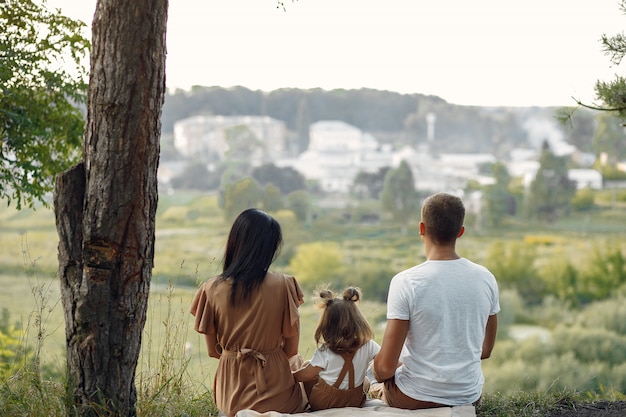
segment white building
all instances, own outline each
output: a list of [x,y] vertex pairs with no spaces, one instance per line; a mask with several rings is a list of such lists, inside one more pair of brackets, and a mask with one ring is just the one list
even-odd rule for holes
[[568,178],[576,183],[577,189],[581,189],[588,188],[599,190],[603,188],[603,179],[601,173],[595,170],[591,169],[569,169],[568,172]]
[[186,157],[204,160],[208,163],[220,161],[224,159],[229,147],[227,140],[228,135],[237,134],[237,129],[247,130],[261,146],[251,151],[250,160],[252,164],[259,164],[269,160],[284,157],[286,150],[286,130],[284,122],[265,116],[195,116],[178,121],[174,125],[174,145],[178,152]]
[[431,154],[426,147],[415,149],[407,146],[394,154],[393,167],[397,167],[403,160],[407,162],[413,174],[416,190],[431,192],[458,190],[465,188],[467,181],[471,179],[483,184],[490,184],[494,182],[493,178],[479,174],[481,165],[488,163],[494,163],[498,160],[491,154],[459,154],[455,153],[436,155]]
[[[308,149],[295,160],[291,161],[290,165],[308,179],[317,180],[324,191],[331,192],[348,192],[354,181],[355,176],[360,172],[377,172],[380,168],[391,166],[392,156],[391,147],[379,145],[376,139],[371,135],[363,132],[357,128],[341,121],[319,121],[311,125],[309,131],[310,140]],[[278,165],[285,165],[285,160]]]

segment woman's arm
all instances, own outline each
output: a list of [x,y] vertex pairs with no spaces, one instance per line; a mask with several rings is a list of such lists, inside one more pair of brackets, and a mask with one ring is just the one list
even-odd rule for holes
[[220,354],[217,349],[217,340],[215,332],[210,334],[205,334],[205,341],[207,348],[209,356],[215,358],[219,359],[221,355]]
[[297,371],[293,372],[294,379],[298,382],[304,382],[314,380],[319,374],[322,368],[308,364],[302,368]]
[[284,338],[283,350],[287,356],[289,358],[290,358],[298,353],[299,338],[299,334],[296,335],[288,338]]

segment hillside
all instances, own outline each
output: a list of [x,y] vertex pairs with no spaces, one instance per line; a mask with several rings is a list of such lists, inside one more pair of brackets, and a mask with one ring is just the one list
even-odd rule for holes
[[322,120],[341,120],[375,136],[379,142],[413,146],[426,141],[427,131],[426,117],[430,114],[436,116],[436,129],[434,150],[438,152],[488,152],[504,159],[512,148],[538,146],[536,142],[555,134],[577,146],[591,142],[593,113],[581,110],[575,114],[576,121],[567,125],[558,122],[555,117],[557,109],[536,107],[520,108],[461,106],[448,103],[439,97],[416,94],[407,94],[367,89],[352,90],[282,89],[269,92],[254,91],[241,87],[227,89],[220,87],[194,87],[191,91],[175,90],[166,95],[162,118],[164,136],[172,135],[174,122],[195,115],[242,115],[267,116],[283,121],[289,132],[289,139],[297,149],[304,152],[308,143],[308,129],[310,124]]

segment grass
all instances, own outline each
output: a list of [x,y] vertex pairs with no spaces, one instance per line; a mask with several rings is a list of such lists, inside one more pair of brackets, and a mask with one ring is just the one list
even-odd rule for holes
[[[198,283],[214,275],[218,270],[228,230],[214,196],[184,195],[160,196],[156,231],[155,264],[136,382],[138,393],[138,416],[217,416],[211,391],[217,361],[207,356],[203,338],[194,332],[188,308]],[[0,208],[0,287],[0,307],[9,309],[12,319],[25,330],[23,344],[31,348],[36,361],[16,368],[12,378],[0,382],[0,415],[43,416],[66,416],[65,393],[63,381],[65,357],[64,318],[56,276],[57,260],[57,238],[52,211],[41,207],[34,211],[27,209],[17,212],[9,208]],[[411,235],[401,235],[397,229],[380,225],[346,230],[326,220],[311,230],[296,229],[292,224],[285,227],[286,246],[282,252],[291,253],[296,244],[321,237],[342,242],[342,249],[355,265],[363,259],[386,261],[394,271],[423,260],[421,243]],[[596,215],[580,214],[548,228],[514,223],[498,232],[497,239],[503,241],[527,240],[540,246],[537,256],[547,259],[558,255],[574,259],[587,252],[598,242],[622,238],[626,228],[622,221],[625,212],[621,209]],[[488,391],[477,411],[480,416],[541,416],[566,404],[591,400],[580,393],[519,393],[502,395],[494,391]],[[315,349],[313,336],[319,313],[314,307],[311,293],[306,293],[306,302],[300,309],[302,320],[300,352],[308,360]],[[481,263],[487,247],[495,242],[494,236],[482,230],[471,229],[459,242],[459,252]],[[368,300],[367,294],[360,307],[375,328],[377,342],[382,339],[385,305]],[[284,270],[287,264],[280,259],[275,269]]]

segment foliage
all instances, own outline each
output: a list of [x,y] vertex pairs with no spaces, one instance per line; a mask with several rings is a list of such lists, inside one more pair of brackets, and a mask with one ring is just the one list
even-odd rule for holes
[[397,272],[387,265],[365,260],[358,263],[351,272],[345,279],[345,285],[350,285],[359,286],[363,292],[363,298],[383,302],[387,301],[388,290],[391,279]]
[[536,246],[522,242],[515,241],[507,244],[500,241],[496,241],[488,247],[485,264],[489,270],[493,273],[500,284],[505,288],[515,288],[519,293],[526,303],[535,304],[541,301],[542,296],[544,292],[544,285],[538,274],[535,264],[535,260],[537,257],[537,250]]
[[261,196],[261,191],[257,182],[253,178],[247,177],[232,184],[225,185],[224,194],[224,210],[225,218],[229,220],[229,221],[234,219],[245,209],[258,206]]
[[391,169],[387,172],[381,197],[382,209],[390,213],[395,221],[400,223],[406,226],[411,218],[418,210],[418,195],[415,186],[413,174],[407,162],[403,160],[396,169]]
[[589,305],[577,315],[575,324],[581,328],[602,329],[621,335],[626,336],[626,300],[623,294],[613,298],[593,303]]
[[[572,400],[610,398],[626,386],[626,364],[609,365],[624,352],[611,352],[611,346],[620,347],[626,334],[626,288],[607,282],[602,284],[612,288],[607,298],[582,304],[562,300],[578,300],[583,275],[593,281],[592,275],[607,273],[593,267],[593,263],[619,265],[618,247],[625,248],[619,239],[623,233],[614,231],[621,225],[623,211],[612,211],[615,215],[609,235],[594,231],[586,235],[572,233],[571,224],[556,222],[549,231],[526,222],[516,230],[512,222],[482,237],[466,232],[459,249],[493,269],[501,287],[498,340],[492,357],[483,363],[486,377],[485,394],[477,412],[486,416],[537,416]],[[172,280],[181,286],[173,299],[182,303],[171,311],[184,310],[182,329],[191,329],[186,310],[199,280],[207,279],[217,268],[216,258],[221,256],[229,225],[223,218],[215,195],[178,192],[160,196],[155,260],[155,280],[151,286],[151,308],[163,309],[161,314],[149,313],[142,346],[142,368],[138,375],[138,417],[159,416],[197,416],[216,415],[211,398],[212,379],[216,361],[207,358],[203,338],[176,336],[170,344],[159,337],[156,330],[168,327],[179,319],[168,319],[169,290],[162,285]],[[290,254],[284,264],[272,268],[292,273],[287,264],[294,255],[289,247],[293,242],[318,242],[322,248],[330,248],[346,269],[339,277],[316,272],[320,266],[316,255],[311,255],[309,269],[315,272],[314,281],[303,286],[308,297],[311,287],[327,282],[337,289],[354,282],[362,288],[365,302],[374,303],[380,294],[375,289],[387,282],[392,273],[422,260],[422,247],[415,234],[401,235],[396,227],[340,222],[343,210],[317,210],[319,214],[308,229],[296,220],[293,212],[285,210],[273,213],[285,231],[285,250]],[[6,207],[0,211],[3,275],[0,306],[23,306],[31,291],[20,293],[14,289],[24,287],[30,275],[24,273],[22,253],[27,249],[13,242],[28,231],[28,247],[36,252],[40,271],[48,277],[54,290],[58,291],[58,282],[53,278],[56,265],[56,245],[53,215],[49,210],[15,210]],[[29,369],[11,377],[10,385],[0,384],[0,415],[64,416],[63,391],[60,374],[50,381]],[[540,280],[545,289],[540,303],[529,304],[519,295],[516,284],[507,281],[515,271],[519,272],[521,289],[526,284],[524,276]],[[301,345],[305,358],[310,357],[309,343],[319,314],[307,300],[301,308],[302,328]],[[384,321],[384,304],[363,304],[362,309],[372,324]],[[517,338],[520,324],[537,329],[541,337]],[[60,341],[48,339],[44,353],[64,344],[62,324],[56,331]],[[193,345],[191,353],[181,354],[187,341]],[[59,312],[51,323],[62,323],[63,312]],[[582,345],[578,350],[567,346],[565,340]],[[6,278],[6,270],[15,271],[17,278]],[[598,354],[603,360],[593,360],[591,354]],[[595,339],[585,337],[589,328]],[[162,358],[172,365],[160,364]],[[306,276],[295,275],[299,282]],[[500,261],[494,268],[493,258]],[[533,267],[524,270],[524,263]]]
[[603,245],[596,244],[587,249],[581,254],[575,253],[577,264],[564,257],[554,258],[543,265],[539,273],[545,286],[544,296],[551,295],[574,306],[583,306],[595,301],[599,301],[607,299],[626,288],[626,259],[622,243],[609,240]]
[[624,141],[624,129],[623,122],[612,114],[599,114],[596,119],[598,123],[592,137],[593,149],[596,155],[600,155],[604,153],[608,157],[607,163],[614,164],[619,161],[626,159],[626,141]]
[[263,152],[263,144],[250,128],[245,125],[237,125],[229,128],[225,130],[225,140],[228,146],[225,157],[229,160],[234,161],[249,161]]
[[[14,200],[18,208],[25,204],[32,208],[36,200],[47,204],[45,194],[52,191],[55,175],[68,168],[79,159],[84,127],[84,118],[78,106],[85,102],[86,70],[81,60],[89,51],[89,41],[80,34],[86,24],[45,9],[45,0],[0,1],[0,89],[0,198],[6,198],[10,204]],[[63,66],[67,64],[73,68],[67,69]]]
[[582,275],[578,287],[579,297],[583,303],[587,303],[593,300],[600,300],[608,298],[616,289],[620,289],[626,282],[626,258],[621,244],[617,242],[612,243],[606,243],[604,248],[596,247],[591,252],[587,268]]
[[568,143],[570,143],[582,152],[594,153],[593,143],[588,140],[594,135],[597,124],[597,112],[582,108],[576,109],[566,108],[557,110],[557,118],[566,123],[562,124],[564,137],[562,138]]
[[261,205],[264,210],[268,212],[274,212],[283,209],[285,204],[279,188],[270,183],[268,183],[264,188],[262,194],[261,201]]
[[545,140],[539,162],[539,168],[529,190],[526,204],[526,208],[528,216],[549,222],[553,222],[569,212],[571,208],[571,199],[575,192],[576,188],[575,183],[568,178],[568,174],[567,161],[565,157],[559,157],[554,154],[550,148],[549,144]]
[[312,208],[311,199],[309,195],[306,191],[301,190],[299,191],[295,191],[287,195],[287,207],[295,213],[297,219],[306,224],[309,220]]
[[591,188],[587,187],[579,190],[578,189],[572,198],[571,203],[573,209],[577,211],[587,211],[591,210],[595,207],[594,200],[594,192]]
[[483,198],[485,202],[485,210],[486,224],[491,227],[499,227],[506,215],[515,215],[515,199],[508,189],[511,178],[504,164],[497,163],[492,166],[492,172],[496,181],[495,184],[487,186],[484,192]]
[[15,366],[27,359],[32,354],[28,350],[24,351],[23,340],[23,334],[21,330],[10,324],[10,314],[6,307],[2,309],[2,315],[0,318],[0,382],[4,381],[11,376]]
[[171,186],[175,189],[200,190],[207,190],[218,189],[220,182],[220,173],[212,173],[207,169],[206,165],[200,162],[192,162],[186,165],[182,173],[171,180]]
[[[603,81],[599,80],[596,82],[595,89],[597,98],[605,104],[601,109],[604,110],[615,111],[622,117],[626,117],[626,97],[623,95],[626,90],[626,79],[616,74],[614,81]],[[604,54],[609,56],[612,65],[619,66],[626,53],[626,37],[621,33],[611,36],[604,34],[601,36],[602,50]],[[622,13],[626,13],[626,0],[621,0],[619,6]]]
[[311,288],[319,284],[328,283],[332,283],[335,288],[342,287],[344,282],[346,282],[345,271],[340,246],[334,242],[315,242],[299,245],[295,254],[289,263],[289,270],[298,280],[304,287]]
[[300,190],[306,190],[306,182],[304,176],[296,170],[290,167],[282,168],[270,163],[259,166],[253,169],[251,175],[261,186],[265,186],[271,184],[279,189],[281,193],[286,194]]
[[363,198],[379,199],[384,187],[386,175],[390,168],[388,167],[381,167],[378,171],[373,173],[361,171],[357,175],[354,180],[352,187],[352,193],[357,196]]

